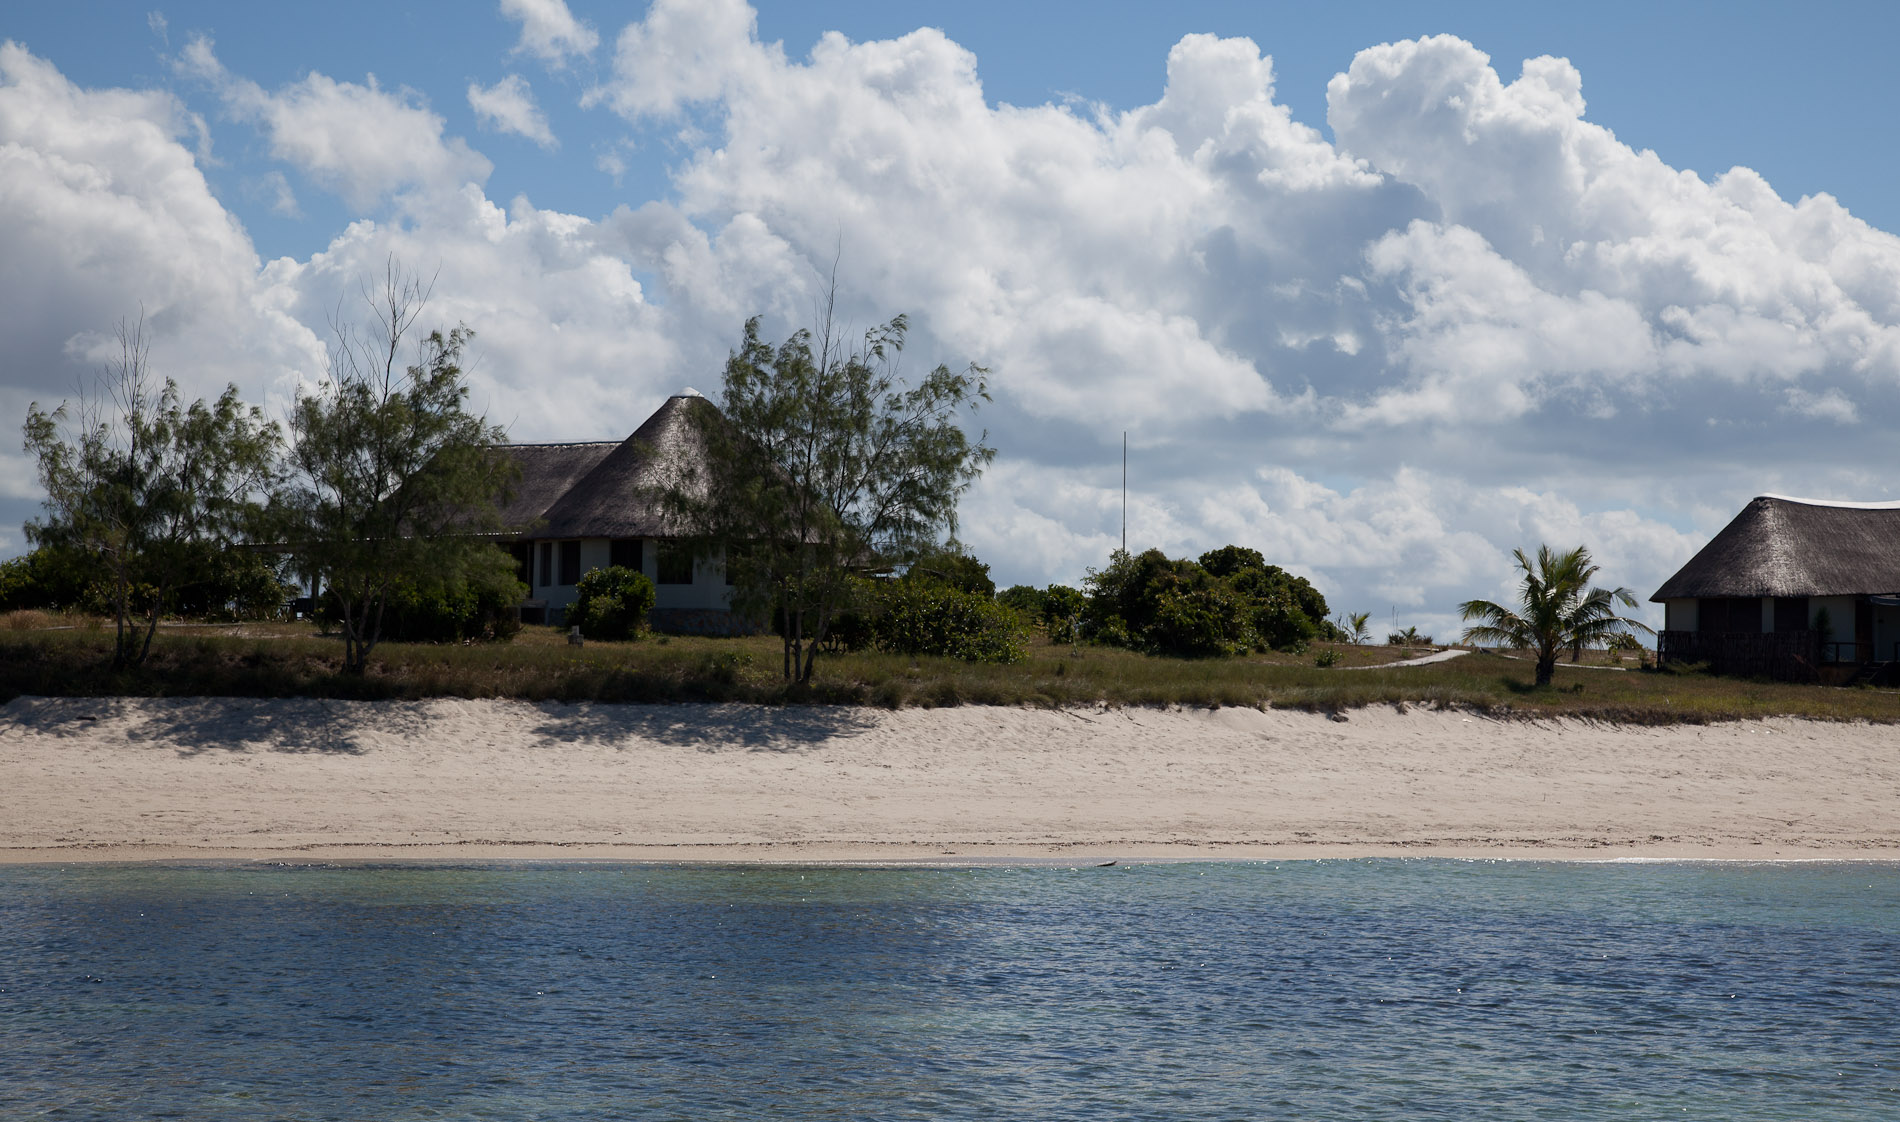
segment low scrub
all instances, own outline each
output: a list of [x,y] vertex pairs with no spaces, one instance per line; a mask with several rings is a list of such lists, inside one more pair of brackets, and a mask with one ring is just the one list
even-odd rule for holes
[[780,673],[782,650],[775,636],[716,638],[676,636],[665,643],[592,642],[573,648],[557,628],[527,628],[511,644],[384,644],[364,677],[341,674],[342,642],[301,624],[161,628],[146,666],[134,671],[110,671],[110,630],[0,630],[0,702],[19,696],[291,696],[378,699],[445,697],[512,698],[530,701],[828,703],[895,707],[956,705],[1273,707],[1343,714],[1372,704],[1448,708],[1496,717],[1563,718],[1650,724],[1694,723],[1782,716],[1900,723],[1900,692],[1740,680],[1707,675],[1558,667],[1553,687],[1536,687],[1531,661],[1478,654],[1429,665],[1404,665],[1391,648],[1336,646],[1337,667],[1317,668],[1311,653],[1194,660],[1158,657],[1127,650],[1029,641],[1020,659],[1010,664],[868,649],[821,655],[809,686],[787,684]]

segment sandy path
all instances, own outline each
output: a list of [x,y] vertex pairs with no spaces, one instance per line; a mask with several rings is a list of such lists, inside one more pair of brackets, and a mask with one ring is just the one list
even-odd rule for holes
[[20,699],[0,709],[0,860],[108,860],[185,857],[612,857],[668,859],[913,859],[959,857],[1290,857],[1353,854],[1900,859],[1900,728],[1784,720],[1668,729],[1496,721],[1459,713],[1365,709],[1344,722],[1308,714],[1243,710],[1038,710],[978,707],[936,710],[573,705],[470,701],[363,703],[313,701]]

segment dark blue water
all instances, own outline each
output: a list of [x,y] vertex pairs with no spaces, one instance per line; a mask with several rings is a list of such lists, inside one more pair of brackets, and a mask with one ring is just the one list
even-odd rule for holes
[[1025,1119],[1900,1119],[1900,866],[1607,865],[1370,861],[1089,868],[857,869],[678,868],[616,865],[475,867],[0,867],[0,1119],[398,1119],[1020,1118]]

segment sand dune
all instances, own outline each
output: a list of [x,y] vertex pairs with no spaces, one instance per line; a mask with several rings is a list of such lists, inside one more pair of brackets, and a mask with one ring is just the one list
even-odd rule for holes
[[21,698],[0,709],[0,861],[214,858],[374,859],[611,858],[671,860],[866,860],[1413,855],[1543,857],[1900,858],[1900,727],[1787,720],[1666,728],[1504,721],[1456,712],[1360,710],[1346,718],[1248,710],[1040,710],[976,707],[939,710],[577,705],[448,700],[408,703],[219,699],[109,700]]

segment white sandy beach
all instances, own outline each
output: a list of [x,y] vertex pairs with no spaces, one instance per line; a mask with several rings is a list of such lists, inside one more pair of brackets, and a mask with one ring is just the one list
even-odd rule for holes
[[1360,710],[1341,721],[1314,714],[1245,710],[1039,710],[979,707],[896,711],[813,707],[556,705],[487,701],[364,703],[300,700],[107,700],[22,698],[0,709],[0,860],[613,858],[649,860],[900,860],[1232,858],[1404,855],[1575,858],[1900,859],[1900,727],[1787,720],[1660,728],[1495,720],[1457,712]]

